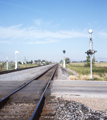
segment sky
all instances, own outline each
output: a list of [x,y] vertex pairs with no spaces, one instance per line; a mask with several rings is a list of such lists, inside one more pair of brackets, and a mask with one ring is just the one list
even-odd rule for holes
[[93,49],[97,51],[95,57],[97,61],[107,61],[107,0],[0,0],[0,61],[4,60],[8,57],[9,60],[15,60],[15,51],[19,52],[18,56],[18,61],[24,61],[25,57],[28,61],[33,60],[44,59],[50,61],[59,62],[64,56],[62,51],[66,49],[65,57],[69,57],[72,61],[76,60],[77,61],[85,60],[86,56],[85,52],[89,49],[89,32],[88,34],[89,28],[93,30],[92,38],[93,40]]

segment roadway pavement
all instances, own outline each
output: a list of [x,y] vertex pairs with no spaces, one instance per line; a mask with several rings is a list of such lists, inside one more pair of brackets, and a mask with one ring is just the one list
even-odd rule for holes
[[50,87],[48,89],[47,94],[63,96],[65,95],[74,96],[89,97],[98,97],[107,98],[107,82],[105,81],[93,81],[77,80],[54,80],[53,82],[52,80]]

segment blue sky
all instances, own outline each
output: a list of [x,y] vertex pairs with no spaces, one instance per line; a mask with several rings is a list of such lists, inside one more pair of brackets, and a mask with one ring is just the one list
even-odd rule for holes
[[63,54],[62,52],[65,48],[66,52],[66,57],[68,57],[72,60],[85,60],[86,56],[85,52],[89,49],[89,35],[88,30],[91,29],[93,30],[92,39],[93,37],[93,42],[94,46],[93,47],[97,52],[95,56],[97,61],[102,60],[103,60],[107,61],[107,25],[107,0],[0,0],[0,61],[2,60],[6,60],[6,56],[10,60],[14,60],[15,58],[15,51],[19,51],[18,60],[23,61],[25,56],[28,61],[33,60],[40,59],[44,59],[59,62],[62,58],[63,60]]

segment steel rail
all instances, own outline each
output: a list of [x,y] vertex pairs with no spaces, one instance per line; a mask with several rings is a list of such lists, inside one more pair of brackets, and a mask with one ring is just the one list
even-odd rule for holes
[[54,72],[53,73],[45,88],[38,103],[30,119],[31,120],[38,120],[40,116],[43,106],[45,98],[45,93],[50,84],[50,83],[54,76],[57,69],[58,65],[57,65]]
[[1,100],[0,101],[0,109],[4,106],[11,96],[26,86],[33,81],[39,78],[51,69],[55,66],[57,65],[55,63],[55,65],[51,67],[47,70],[33,79],[23,85],[10,94]]

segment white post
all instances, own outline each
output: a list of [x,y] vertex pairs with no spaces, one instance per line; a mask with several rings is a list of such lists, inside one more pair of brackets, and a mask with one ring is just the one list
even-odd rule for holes
[[65,61],[65,52],[67,51],[63,50],[64,56],[63,64],[63,68],[66,68]]
[[90,56],[90,78],[93,78],[92,73],[92,53]]
[[15,54],[15,69],[17,69],[17,54]]
[[8,69],[8,56],[7,59],[6,63],[7,61],[7,71]]
[[17,69],[17,54],[20,52],[16,51],[15,51],[15,69]]
[[90,50],[93,50],[93,42],[91,38],[90,43]]
[[65,61],[65,57],[64,55],[63,66],[65,68],[66,68]]
[[[93,46],[92,35],[93,31],[91,29],[89,30],[90,36],[90,47],[91,53],[93,50]],[[90,55],[90,78],[93,78],[92,73],[92,53]]]

